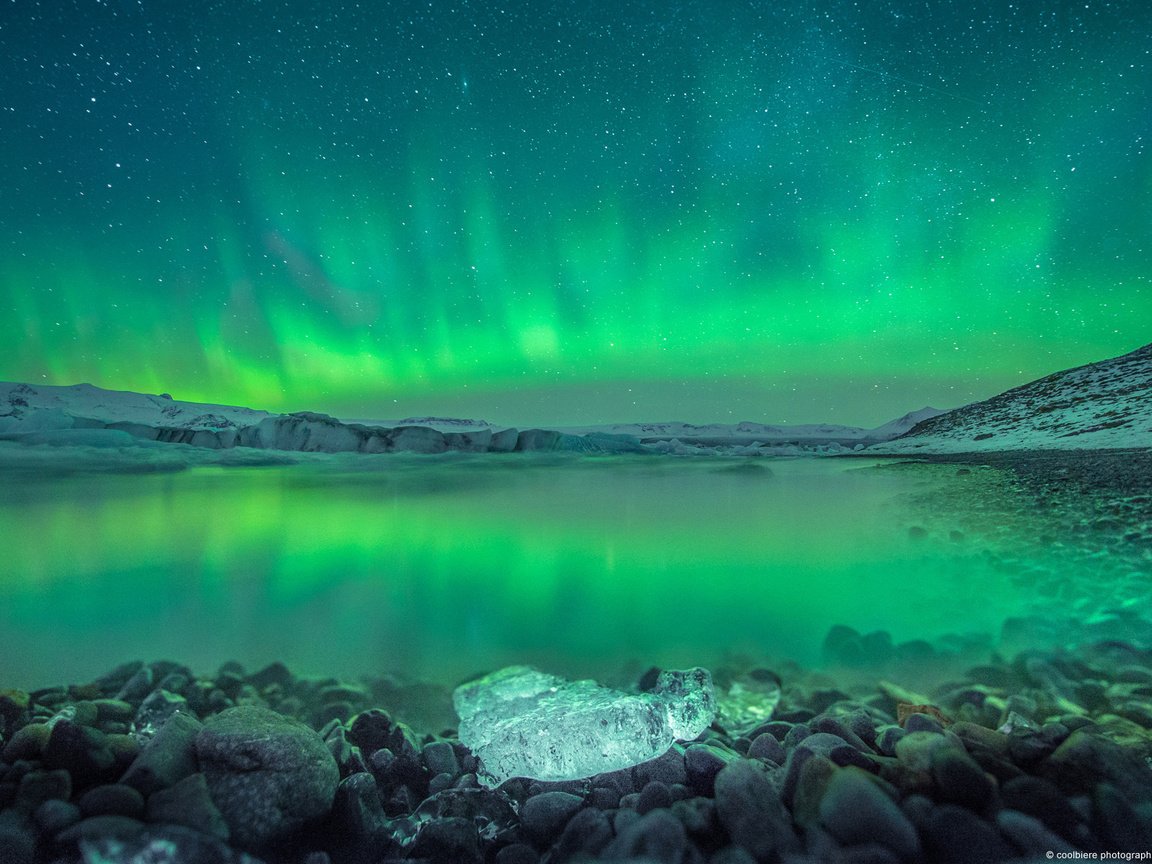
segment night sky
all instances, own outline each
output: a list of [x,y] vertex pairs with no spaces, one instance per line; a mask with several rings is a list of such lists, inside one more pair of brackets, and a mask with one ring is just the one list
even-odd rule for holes
[[276,410],[320,410],[346,417],[473,416],[515,424],[649,420],[880,423],[926,404],[951,408],[1062,368],[1124,353],[1152,340],[1152,4],[1145,0],[723,0],[391,2],[0,0],[0,379],[127,389]]

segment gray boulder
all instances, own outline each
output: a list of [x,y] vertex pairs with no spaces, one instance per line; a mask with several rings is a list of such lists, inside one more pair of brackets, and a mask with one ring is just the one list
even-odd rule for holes
[[325,817],[331,809],[339,779],[338,767],[321,737],[305,724],[257,706],[242,706],[224,711],[210,719],[196,738],[196,752],[212,799],[230,829],[232,840],[244,848],[258,849],[288,837],[314,821]]

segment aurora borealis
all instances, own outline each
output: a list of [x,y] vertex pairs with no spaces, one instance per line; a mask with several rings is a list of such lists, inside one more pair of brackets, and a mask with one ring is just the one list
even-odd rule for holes
[[672,2],[288,2],[189,3],[5,0],[0,18],[0,379],[171,393],[179,398],[355,416],[468,415],[517,424],[651,420],[880,423],[926,404],[952,408],[1058,369],[1117,355],[1147,342],[1152,310],[1152,6],[1142,0],[1047,2],[736,0]]

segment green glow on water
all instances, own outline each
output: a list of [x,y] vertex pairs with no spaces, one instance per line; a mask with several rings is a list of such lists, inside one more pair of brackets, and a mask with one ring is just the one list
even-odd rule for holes
[[[583,674],[622,663],[710,663],[735,650],[815,660],[822,635],[835,623],[890,631],[898,641],[963,629],[993,631],[1027,601],[989,562],[990,538],[980,536],[977,503],[1004,493],[993,473],[966,478],[973,491],[971,514],[954,513],[917,540],[909,497],[958,481],[953,468],[903,475],[865,469],[858,462],[775,461],[769,471],[739,463],[644,460],[399,460],[327,466],[193,471],[165,476],[76,478],[28,484],[0,513],[16,538],[3,564],[0,651],[27,658],[29,685],[70,673],[96,674],[125,659],[169,656],[209,668],[231,658],[253,666],[279,659],[302,671],[349,674],[398,670],[444,679],[505,662],[530,662]],[[947,537],[949,524],[970,531],[962,542]]]

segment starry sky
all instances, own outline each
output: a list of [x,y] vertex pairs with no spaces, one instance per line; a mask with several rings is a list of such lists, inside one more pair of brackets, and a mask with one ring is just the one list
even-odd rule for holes
[[637,420],[835,422],[872,426],[924,405],[955,407],[1056,370],[1129,351],[1152,340],[1152,5],[1145,0],[506,0],[237,0],[185,3],[133,0],[0,0],[0,379],[171,393],[178,398],[359,417],[470,416],[511,423],[566,424]]

